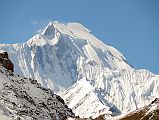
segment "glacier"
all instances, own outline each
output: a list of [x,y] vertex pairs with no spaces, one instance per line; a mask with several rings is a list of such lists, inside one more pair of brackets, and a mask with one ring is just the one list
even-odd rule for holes
[[55,21],[50,22],[42,32],[37,34],[24,43],[10,44],[0,44],[0,50],[7,51],[10,57],[14,64],[16,73],[23,76],[32,78],[37,79],[39,83],[48,88],[61,95],[69,107],[72,108],[76,115],[84,118],[92,117],[96,117],[102,114],[106,114],[109,116],[113,116],[130,111],[134,110],[149,104],[153,100],[156,95],[159,95],[159,75],[156,75],[147,70],[143,69],[137,70],[134,66],[130,65],[122,53],[121,53],[112,46],[107,45],[93,35],[90,30],[85,27],[79,23],[62,23]]

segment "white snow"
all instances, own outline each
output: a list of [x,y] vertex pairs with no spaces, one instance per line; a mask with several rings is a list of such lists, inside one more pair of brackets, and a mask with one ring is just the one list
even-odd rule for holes
[[0,49],[0,53],[3,53],[7,51],[1,50]]
[[47,44],[47,40],[43,38],[40,34],[38,34],[36,35],[30,39],[28,40],[27,44],[31,46],[32,45],[42,46],[46,44]]

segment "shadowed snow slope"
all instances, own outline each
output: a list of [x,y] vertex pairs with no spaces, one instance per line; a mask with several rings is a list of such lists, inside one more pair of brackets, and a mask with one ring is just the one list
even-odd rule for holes
[[159,76],[152,73],[146,70],[137,70],[130,65],[122,54],[114,48],[105,44],[93,35],[92,35],[90,30],[78,23],[71,23],[65,24],[57,22],[50,22],[48,26],[40,33],[34,36],[25,43],[21,44],[1,44],[0,49],[8,52],[15,66],[15,72],[21,75],[35,79],[44,86],[49,88],[60,94],[65,100],[68,106],[72,108],[76,115],[83,117],[97,116],[104,113],[116,115],[125,112],[130,111],[148,104],[159,92]]

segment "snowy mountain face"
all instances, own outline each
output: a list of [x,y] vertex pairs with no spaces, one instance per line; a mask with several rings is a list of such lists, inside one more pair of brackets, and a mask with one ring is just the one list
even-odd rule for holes
[[43,30],[43,32],[34,36],[25,43],[21,44],[1,44],[0,49],[8,52],[11,59],[15,65],[15,72],[19,74],[27,77],[31,77],[38,80],[42,85],[47,87],[57,92],[64,90],[71,86],[75,82],[85,77],[85,78],[94,79],[99,75],[91,75],[89,70],[95,70],[100,68],[101,70],[103,69],[114,70],[119,69],[119,70],[132,68],[127,64],[125,59],[122,54],[112,47],[106,45],[99,40],[91,34],[89,30],[78,23],[70,23],[66,25],[56,22],[50,22],[48,26]]
[[105,78],[102,78],[97,80],[93,80],[83,79],[79,81],[67,90],[62,94],[62,98],[65,99],[66,103],[71,108],[72,108],[75,113],[80,115],[80,117],[87,117],[91,116],[96,117],[100,114],[104,114],[105,112],[108,116],[112,116],[116,115],[130,111],[137,109],[145,105],[149,104],[149,103],[155,96],[155,95],[159,93],[159,80],[158,76],[151,74],[147,71],[143,70],[125,70],[117,74],[116,72],[114,76],[114,71],[109,72],[105,73]]
[[30,79],[18,76],[1,67],[0,68],[0,115],[0,119],[3,120],[53,120],[63,120],[67,118],[68,117],[74,117],[74,114],[71,109],[68,108],[61,97],[56,95],[50,90],[43,87],[35,80]]
[[65,24],[57,22],[50,22],[48,26],[40,33],[34,36],[25,43],[21,44],[1,44],[0,49],[8,52],[10,57],[14,64],[15,72],[21,75],[35,79],[44,86],[47,87],[60,94],[70,108],[72,108],[76,115],[87,118],[91,116],[96,117],[101,114],[113,115],[117,115],[125,112],[134,110],[150,103],[150,102],[155,96],[159,94],[159,76],[152,73],[146,70],[137,70],[130,65],[122,54],[114,48],[105,44],[91,34],[90,30],[78,23],[71,23]]

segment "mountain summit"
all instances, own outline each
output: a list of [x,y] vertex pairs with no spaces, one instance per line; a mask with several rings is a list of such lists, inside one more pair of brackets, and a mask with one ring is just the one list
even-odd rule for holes
[[21,44],[1,44],[0,49],[3,50],[8,51],[10,57],[14,64],[15,72],[21,75],[35,79],[45,87],[47,87],[60,94],[70,108],[72,108],[76,115],[87,118],[91,116],[95,117],[101,114],[107,114],[108,116],[112,116],[137,109],[145,105],[147,105],[153,100],[155,96],[159,94],[159,76],[154,74],[147,70],[137,70],[129,64],[123,54],[111,46],[105,44],[91,33],[91,31],[79,23],[62,23],[55,21],[57,22],[50,22],[46,28],[42,32],[37,34],[31,38],[25,43]]

